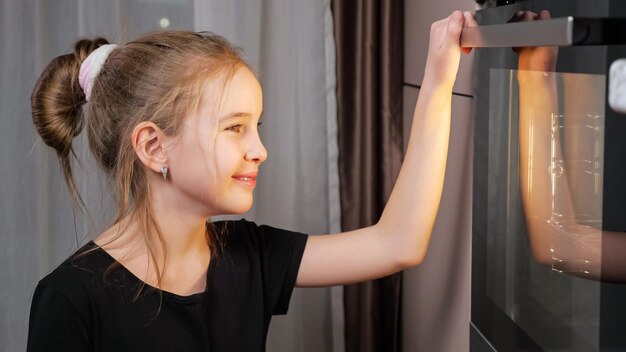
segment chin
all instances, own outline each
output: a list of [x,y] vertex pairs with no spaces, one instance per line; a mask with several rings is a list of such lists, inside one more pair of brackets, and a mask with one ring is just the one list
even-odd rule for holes
[[245,214],[249,209],[250,211],[250,207],[243,209],[239,209],[228,211],[227,214],[236,215],[240,215]]
[[241,209],[238,213],[241,214],[248,212],[252,207],[252,203],[250,203],[250,204]]
[[239,214],[243,214],[247,212],[251,209],[252,205],[252,201],[251,201],[244,204],[243,202],[240,204],[230,207],[222,209],[225,214],[234,214],[232,215]]

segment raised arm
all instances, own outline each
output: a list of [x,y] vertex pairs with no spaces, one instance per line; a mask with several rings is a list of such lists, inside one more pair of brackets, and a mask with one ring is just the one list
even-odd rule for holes
[[407,151],[397,180],[381,217],[377,224],[366,228],[338,234],[310,237],[307,243],[297,279],[296,286],[327,286],[352,283],[383,277],[420,263],[424,259],[441,197],[444,179],[449,138],[452,89],[457,72],[462,50],[459,45],[460,34],[463,26],[474,26],[475,22],[472,14],[456,11],[447,18],[434,23],[431,28],[429,49],[425,75],[415,109]]

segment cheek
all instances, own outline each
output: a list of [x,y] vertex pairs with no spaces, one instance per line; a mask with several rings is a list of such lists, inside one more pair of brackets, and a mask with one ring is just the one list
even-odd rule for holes
[[181,143],[171,156],[168,152],[168,158],[171,162],[172,181],[181,188],[185,188],[194,187],[196,190],[201,189],[207,189],[207,187],[215,183],[215,171],[213,158],[208,151],[206,145],[201,145],[195,142],[194,138],[191,138]]
[[218,177],[223,178],[222,181],[230,181],[232,175],[236,173],[239,166],[238,157],[239,147],[237,143],[228,140],[224,138],[216,141],[215,147],[216,153],[211,160],[215,168]]

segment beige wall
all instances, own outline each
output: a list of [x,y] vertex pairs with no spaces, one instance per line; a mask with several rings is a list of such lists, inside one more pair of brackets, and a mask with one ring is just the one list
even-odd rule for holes
[[[420,266],[405,271],[403,287],[403,351],[454,352],[469,351],[471,236],[471,207],[473,124],[472,117],[472,71],[473,55],[464,55],[453,91],[451,136],[443,195],[427,256]],[[405,0],[405,79],[404,100],[405,148],[419,89],[409,85],[420,86],[424,75],[430,25],[434,21],[447,16],[454,10],[475,10],[474,0],[441,0],[435,1]]]

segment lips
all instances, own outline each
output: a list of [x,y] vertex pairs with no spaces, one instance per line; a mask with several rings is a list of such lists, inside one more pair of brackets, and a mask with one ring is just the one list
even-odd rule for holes
[[247,186],[254,187],[256,184],[256,180],[258,173],[259,172],[254,172],[252,173],[240,174],[232,176],[233,180],[234,178],[239,183]]

